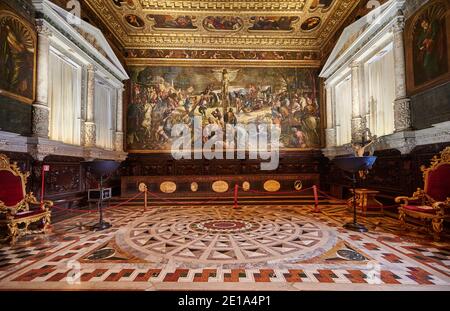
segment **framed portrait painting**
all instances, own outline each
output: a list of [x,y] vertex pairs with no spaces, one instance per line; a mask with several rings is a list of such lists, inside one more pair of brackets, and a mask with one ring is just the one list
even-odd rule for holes
[[8,11],[0,10],[0,95],[6,96],[30,104],[35,100],[35,78],[36,74],[35,70],[36,58],[36,35],[34,30],[29,24],[25,24],[20,17]]
[[432,0],[415,13],[407,22],[405,35],[406,39],[407,79],[408,93],[412,95],[449,80],[450,76],[450,18],[449,14],[450,2],[446,0]]

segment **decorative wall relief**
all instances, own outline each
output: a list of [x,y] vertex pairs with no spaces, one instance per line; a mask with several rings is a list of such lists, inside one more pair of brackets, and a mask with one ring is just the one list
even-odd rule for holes
[[324,10],[325,10],[332,6],[333,0],[312,0],[310,7],[311,10],[315,10],[320,7],[321,8]]
[[189,16],[182,16],[162,15],[147,15],[147,18],[154,20],[155,24],[152,28],[159,29],[175,29],[190,30],[194,30],[198,28],[194,25],[195,17]]
[[122,8],[126,5],[130,8],[135,8],[134,1],[132,0],[112,0],[112,1],[118,8]]
[[317,52],[308,51],[303,52],[295,51],[254,51],[232,50],[208,50],[204,49],[200,50],[176,49],[172,49],[168,50],[164,49],[130,49],[126,51],[128,60],[139,59],[182,59],[205,60],[218,60],[222,59],[229,60],[262,60],[285,61],[303,61],[320,60],[321,55]]
[[450,33],[450,19],[449,15],[450,3],[444,0],[435,0],[429,2],[407,21],[406,32],[406,36],[407,78],[408,89],[409,93],[416,93],[449,80],[450,76],[449,66],[450,62],[450,41],[449,37]]
[[237,31],[243,28],[243,22],[241,18],[232,16],[209,16],[204,19],[203,24],[203,25],[206,30],[213,31]]
[[162,183],[161,182],[160,188],[161,192],[166,193],[168,194],[173,193],[177,190],[177,184],[173,182],[167,181]]
[[262,16],[253,16],[250,20],[253,25],[249,30],[252,31],[292,31],[293,29],[292,24],[299,20],[299,17],[281,16],[282,17],[276,16],[272,17]]
[[264,189],[268,192],[276,192],[280,190],[281,189],[281,185],[279,181],[275,180],[269,180],[264,183]]
[[225,68],[187,67],[158,67],[145,66],[131,68],[132,89],[130,102],[128,106],[127,145],[129,152],[143,153],[170,152],[173,141],[171,134],[174,124],[185,124],[193,130],[195,117],[200,117],[203,121],[203,128],[212,123],[225,130],[229,124],[265,124],[278,126],[281,132],[280,145],[282,149],[304,150],[314,148],[320,148],[321,126],[319,87],[316,69],[294,68]]
[[129,25],[135,28],[143,28],[145,25],[145,23],[142,18],[134,14],[129,14],[124,16],[125,19],[128,24]]
[[321,23],[321,18],[317,17],[311,17],[301,24],[301,29],[304,31],[311,31],[317,28]]
[[23,19],[8,11],[0,11],[0,95],[2,95],[13,98],[22,102],[33,103],[35,96],[35,79],[36,45],[36,35],[31,26],[23,22]]

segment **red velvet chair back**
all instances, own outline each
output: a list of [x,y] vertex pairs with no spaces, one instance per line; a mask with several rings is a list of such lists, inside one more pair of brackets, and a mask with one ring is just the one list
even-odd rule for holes
[[6,170],[0,170],[0,200],[8,207],[14,207],[23,200],[26,194],[24,188],[21,176],[15,176],[12,171]]
[[433,169],[429,170],[426,176],[425,185],[425,192],[432,198],[437,201],[446,201],[446,199],[450,197],[450,163],[442,163]]

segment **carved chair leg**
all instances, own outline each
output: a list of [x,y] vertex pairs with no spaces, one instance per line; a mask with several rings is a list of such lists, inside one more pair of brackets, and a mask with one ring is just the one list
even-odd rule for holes
[[407,226],[406,225],[406,216],[405,212],[401,209],[399,211],[399,217],[400,225],[403,227]]
[[45,234],[50,232],[52,227],[51,224],[51,216],[49,215],[47,216],[42,220],[43,222],[43,233]]
[[434,218],[432,221],[433,236],[435,241],[439,241],[440,239],[441,232],[443,231],[443,219],[441,218]]
[[8,224],[8,237],[11,245],[14,245],[17,241],[17,240],[19,233],[19,229],[17,223],[12,223]]

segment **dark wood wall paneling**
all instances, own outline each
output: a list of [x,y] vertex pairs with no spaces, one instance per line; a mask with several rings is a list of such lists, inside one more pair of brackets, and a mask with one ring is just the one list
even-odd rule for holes
[[174,160],[170,154],[131,154],[123,164],[123,174],[127,176],[170,176],[193,175],[213,175],[217,176],[221,175],[246,174],[271,174],[275,173],[280,174],[305,173],[319,173],[321,164],[324,159],[321,151],[305,151],[301,152],[291,152],[281,153],[279,166],[277,170],[273,171],[262,171],[260,165],[261,160],[226,160],[228,159],[220,160]]
[[[400,195],[411,195],[418,187],[423,188],[423,181],[421,169],[422,165],[428,166],[431,159],[446,147],[450,146],[450,142],[426,145],[416,147],[409,155],[403,155],[397,150],[385,150],[374,153],[378,158],[373,168],[370,172],[366,180],[360,182],[360,187],[367,187],[381,192],[381,197],[387,203],[393,203],[393,198]],[[331,162],[327,161],[323,168],[321,179],[322,188],[330,192],[335,196],[342,198],[348,196],[351,183],[346,174]]]

